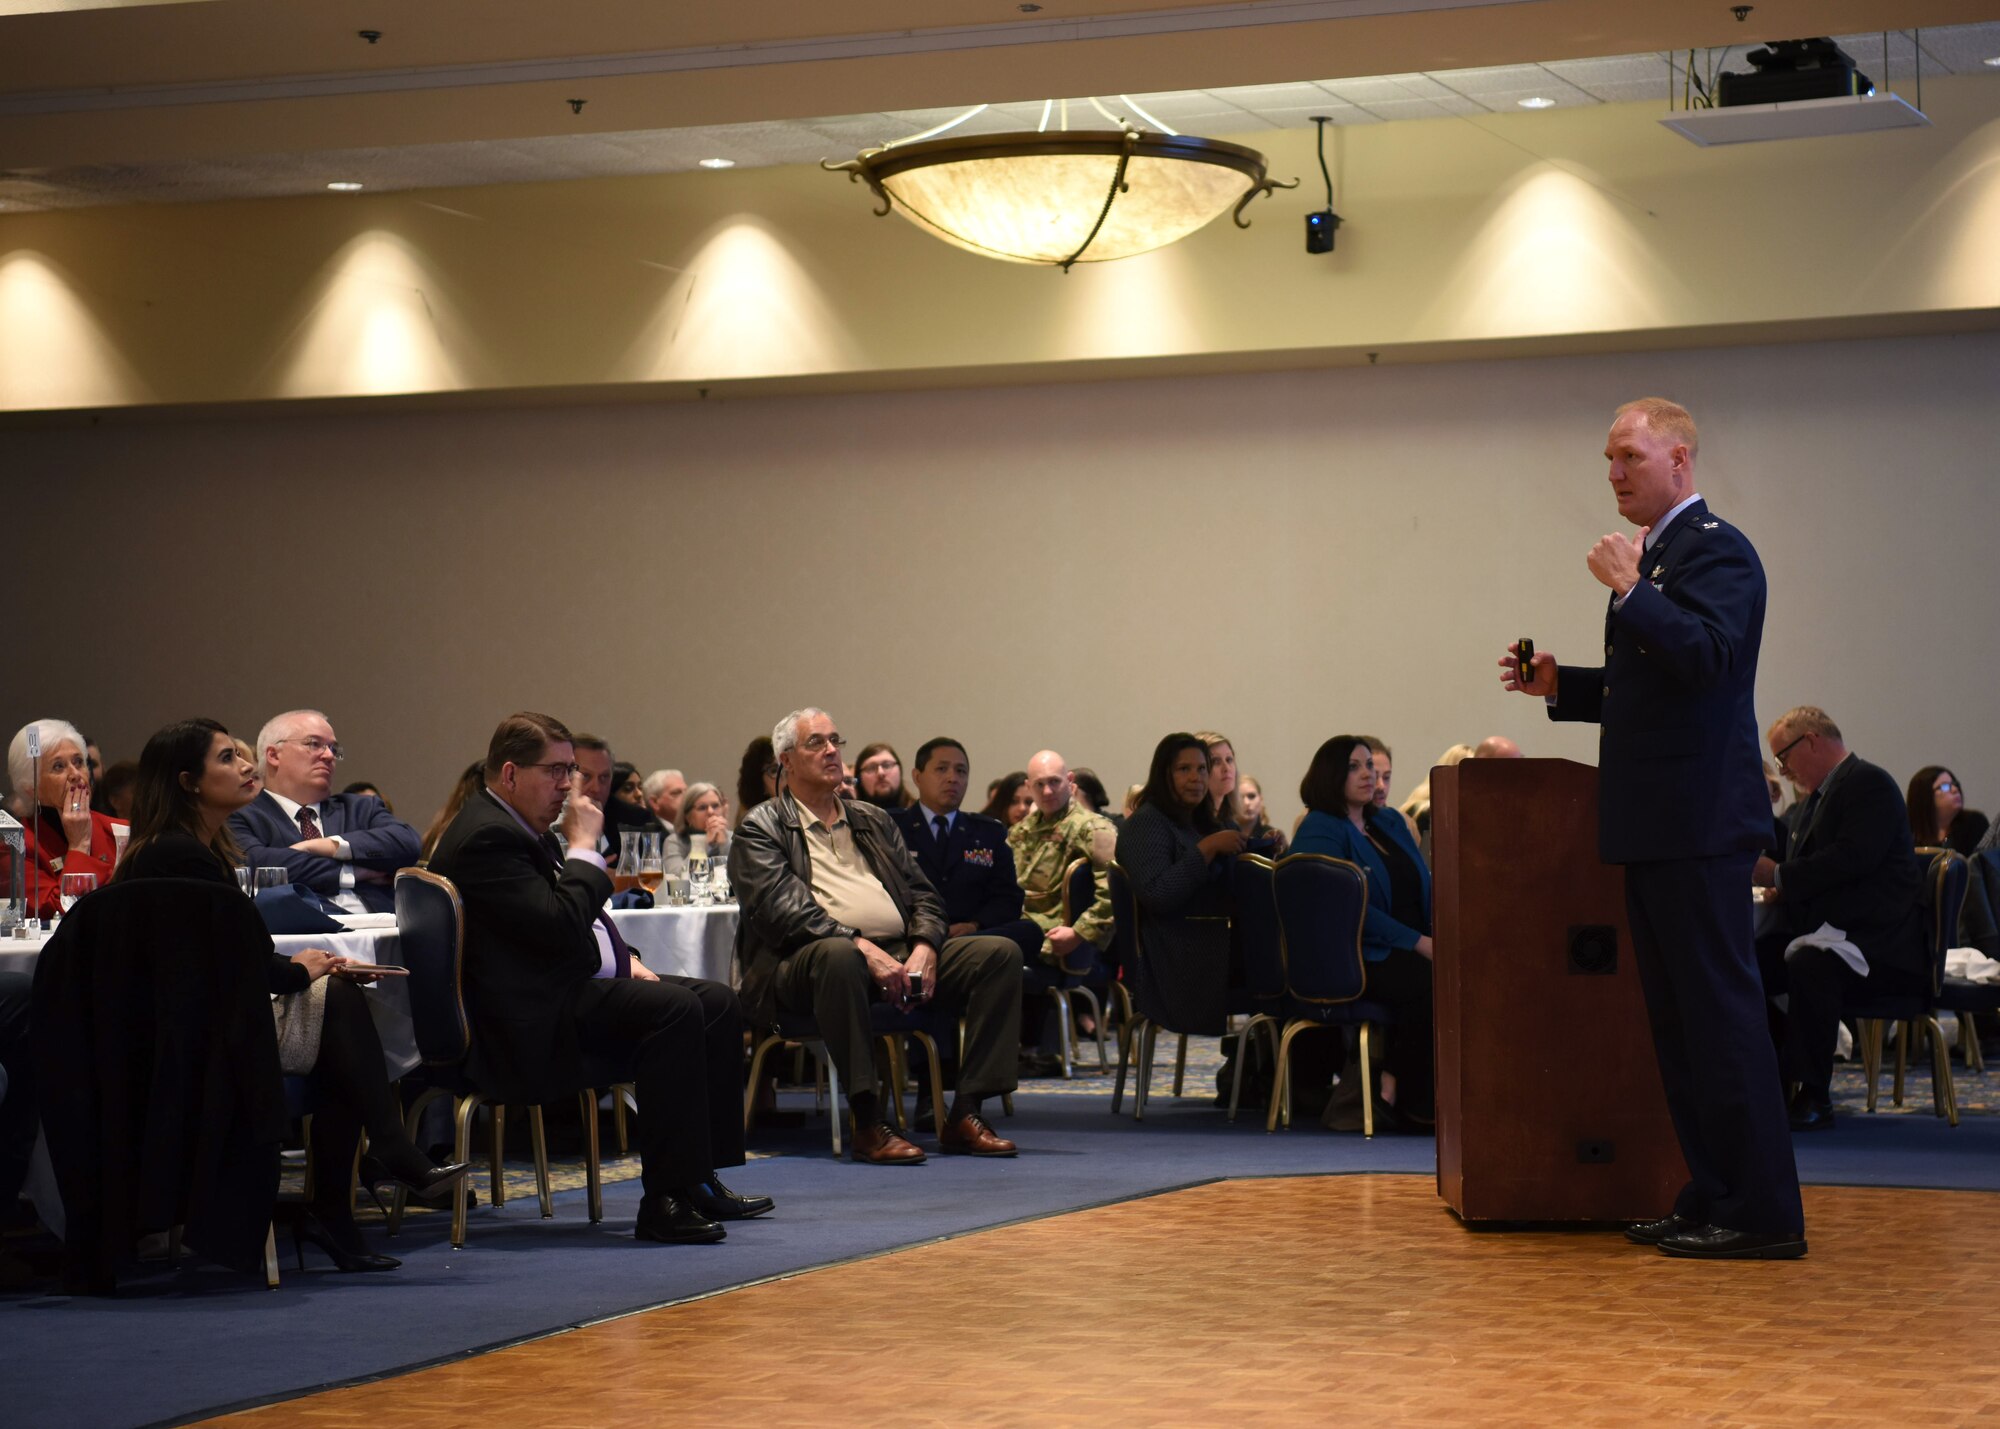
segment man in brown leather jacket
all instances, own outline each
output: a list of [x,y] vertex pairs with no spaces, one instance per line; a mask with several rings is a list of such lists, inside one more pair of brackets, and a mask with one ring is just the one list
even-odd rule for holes
[[994,937],[948,937],[943,907],[886,812],[844,795],[842,753],[844,741],[826,712],[811,707],[790,714],[775,727],[772,740],[783,771],[780,794],[749,812],[732,841],[728,872],[742,910],[737,947],[743,1005],[754,1029],[773,1027],[779,1007],[813,1016],[847,1090],[855,1124],[853,1159],[878,1164],[916,1164],[925,1154],[884,1123],[873,1059],[869,1004],[877,1000],[914,1006],[936,1000],[946,1027],[963,1014],[968,1025],[958,1087],[939,1137],[942,1152],[986,1156],[1013,1156],[1015,1144],[996,1135],[981,1115],[982,1099],[1014,1090],[1021,1001],[1019,951],[1010,940]]

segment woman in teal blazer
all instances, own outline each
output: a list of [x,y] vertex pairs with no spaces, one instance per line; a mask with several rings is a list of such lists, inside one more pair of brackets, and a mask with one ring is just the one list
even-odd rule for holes
[[1314,853],[1347,860],[1364,869],[1368,885],[1368,903],[1362,930],[1363,953],[1368,965],[1366,998],[1389,1005],[1396,1018],[1384,1077],[1383,1096],[1405,1120],[1427,1125],[1434,1119],[1433,1000],[1430,873],[1398,812],[1373,806],[1376,778],[1367,741],[1341,734],[1319,746],[1299,791],[1308,811],[1291,845],[1291,854]]

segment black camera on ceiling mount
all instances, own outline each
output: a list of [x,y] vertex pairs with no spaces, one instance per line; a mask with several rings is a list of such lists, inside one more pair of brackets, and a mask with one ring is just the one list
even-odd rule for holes
[[1754,70],[1747,75],[1725,70],[1717,77],[1716,107],[1730,107],[1843,97],[1874,93],[1873,83],[1831,38],[1821,37],[1777,42],[1749,51],[1746,58]]

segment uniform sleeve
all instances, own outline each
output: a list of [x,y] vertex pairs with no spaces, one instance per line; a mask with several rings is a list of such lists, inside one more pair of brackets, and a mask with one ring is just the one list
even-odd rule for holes
[[1090,847],[1087,855],[1092,863],[1094,896],[1091,906],[1073,924],[1077,934],[1101,950],[1109,946],[1115,927],[1109,890],[1108,871],[1117,854],[1117,829],[1107,819],[1094,814],[1089,825]]
[[1641,579],[1613,618],[1643,642],[1649,655],[1689,688],[1707,691],[1740,667],[1747,654],[1759,613],[1764,575],[1746,541],[1716,538],[1713,533],[1694,532],[1702,540],[1674,567],[1671,595]]
[[1560,722],[1600,722],[1604,668],[1558,665],[1557,695],[1548,707],[1549,719]]

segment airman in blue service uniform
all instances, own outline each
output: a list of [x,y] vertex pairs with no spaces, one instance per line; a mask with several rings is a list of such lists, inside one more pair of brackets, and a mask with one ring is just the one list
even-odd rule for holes
[[1807,1251],[1796,1167],[1754,948],[1750,883],[1753,864],[1771,832],[1753,696],[1767,593],[1763,569],[1748,538],[1709,512],[1693,486],[1698,432],[1684,407],[1650,397],[1620,407],[1605,452],[1620,514],[1641,529],[1638,542],[1614,532],[1589,551],[1588,569],[1611,593],[1602,666],[1563,665],[1539,650],[1524,681],[1514,646],[1500,662],[1504,687],[1547,698],[1550,718],[1600,724],[1600,856],[1625,868],[1628,917],[1666,1097],[1691,1179],[1665,1218],[1627,1228],[1630,1238],[1690,1259],[1796,1258]]

